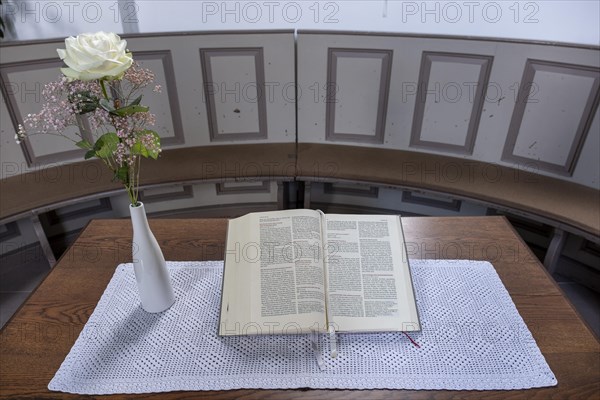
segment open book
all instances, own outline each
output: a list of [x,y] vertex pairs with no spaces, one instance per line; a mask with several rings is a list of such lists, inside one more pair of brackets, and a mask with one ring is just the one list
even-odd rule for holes
[[420,330],[420,326],[400,218],[392,215],[349,215],[327,214],[313,210],[286,210],[280,211],[252,213],[229,221],[227,238],[219,330],[219,335],[288,334],[335,331],[346,332],[410,331]]

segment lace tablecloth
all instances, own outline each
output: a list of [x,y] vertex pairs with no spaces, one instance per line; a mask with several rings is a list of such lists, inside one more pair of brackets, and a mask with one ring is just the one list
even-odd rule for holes
[[403,333],[353,334],[338,334],[338,358],[329,357],[326,337],[305,335],[217,337],[223,262],[168,262],[178,300],[168,311],[156,314],[145,313],[139,303],[132,264],[120,264],[99,303],[70,352],[49,385],[50,390],[82,394],[142,393],[184,390],[215,390],[253,388],[435,389],[468,390],[519,389],[557,385],[557,381],[491,264],[484,262],[437,260],[412,260],[411,264],[422,330],[409,334],[420,347],[414,346]]

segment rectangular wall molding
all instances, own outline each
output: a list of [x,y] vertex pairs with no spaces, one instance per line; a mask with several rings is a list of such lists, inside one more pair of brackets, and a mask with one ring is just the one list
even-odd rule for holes
[[[416,102],[413,117],[410,146],[461,154],[472,154],[485,100],[485,94],[491,71],[493,56],[470,54],[434,52],[423,52],[417,88]],[[469,89],[471,83],[475,83],[473,99]]]
[[[204,87],[204,98],[208,115],[210,141],[222,141],[267,139],[267,109],[266,104],[264,58],[262,48],[213,48],[209,49],[200,49],[200,54]],[[236,77],[229,82],[221,81],[214,77],[225,67]],[[220,62],[221,68],[213,69],[213,62]],[[253,65],[250,69],[248,64]]]
[[439,199],[422,195],[409,191],[402,191],[402,202],[406,203],[419,205],[458,212],[460,211],[462,203],[460,200],[454,199]]
[[[502,160],[517,163],[535,163],[538,169],[567,176],[572,176],[582,148],[594,118],[600,99],[600,73],[598,68],[556,62],[527,59],[502,155]],[[548,143],[549,139],[556,140],[567,139],[556,143]],[[545,146],[545,150],[538,150],[535,146]],[[546,85],[540,85],[539,81],[545,79]]]
[[216,189],[216,193],[218,196],[223,195],[239,194],[262,193],[271,193],[270,181],[261,181],[252,183],[246,182],[218,183],[215,185]]
[[[17,132],[19,124],[23,124],[24,114],[27,114],[21,110],[19,104],[24,103],[27,98],[21,100],[25,100],[20,103],[15,95],[19,92],[26,96],[30,94],[38,97],[35,102],[42,102],[41,94],[42,84],[32,89],[25,87],[24,82],[13,82],[11,78],[11,74],[17,72],[32,72],[45,69],[55,69],[59,72],[59,68],[63,66],[63,62],[59,59],[33,59],[31,60],[7,63],[2,63],[0,70],[0,89],[4,98],[11,120],[15,133]],[[29,167],[46,164],[62,162],[81,157],[81,159],[85,153],[82,149],[74,148],[69,150],[40,155],[36,153],[29,139],[20,143],[20,147],[24,157]]]
[[324,183],[323,189],[325,194],[334,195],[338,194],[343,195],[356,196],[374,198],[378,198],[379,192],[379,188],[375,186],[368,186],[364,187],[359,185],[353,185],[329,183]]
[[[48,221],[50,225],[55,225],[68,220],[72,220],[84,217],[89,217],[100,213],[107,212],[112,210],[112,206],[109,198],[102,198],[65,207],[62,209],[50,210],[47,214]],[[83,207],[80,205],[86,205]]]
[[159,190],[147,189],[139,192],[140,201],[142,201],[145,203],[154,203],[166,201],[194,198],[193,189],[191,185],[183,185],[178,187],[171,191],[166,191],[163,187]]
[[[173,60],[171,50],[156,50],[152,51],[135,51],[135,60],[157,60],[161,61],[165,79],[166,93],[168,99],[171,122],[173,127],[173,137],[161,138],[161,145],[167,147],[171,145],[184,144],[185,140],[183,130],[180,107]],[[150,110],[156,113],[160,110]]]
[[[326,141],[345,141],[382,144],[384,140],[393,54],[393,50],[353,49],[329,48],[328,55],[328,65],[326,91]],[[372,104],[377,104],[376,108],[372,108]]]
[[581,245],[580,251],[592,255],[592,256],[600,258],[600,244],[589,241],[584,239]]
[[19,227],[16,221],[13,221],[3,225],[0,229],[0,242],[2,242],[7,241],[16,237],[19,237],[21,234]]

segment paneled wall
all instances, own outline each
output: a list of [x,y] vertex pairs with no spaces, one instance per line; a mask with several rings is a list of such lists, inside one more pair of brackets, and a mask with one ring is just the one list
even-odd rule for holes
[[600,77],[598,49],[570,46],[451,38],[415,37],[396,35],[300,31],[298,35],[298,141],[310,143],[334,143],[368,146],[452,155],[458,157],[511,166],[597,188],[600,182],[599,151],[600,145],[600,115],[598,110]]
[[[162,94],[151,93],[152,88],[147,88],[143,101],[157,117],[155,129],[161,135],[164,149],[188,146],[206,146],[231,143],[292,142],[296,140],[294,96],[295,64],[293,31],[273,31],[269,32],[244,32],[213,34],[186,34],[128,38],[128,47],[141,65],[153,69],[158,84],[162,85]],[[13,138],[18,125],[27,114],[38,112],[43,102],[41,92],[44,84],[60,77],[58,68],[62,65],[55,50],[64,47],[63,41],[49,41],[41,43],[3,45],[0,72],[2,95],[0,107],[2,145],[0,151],[3,164],[2,178],[38,169],[53,163],[82,160],[82,151],[74,149],[71,142],[53,137],[37,136],[17,147]]]
[[[128,45],[140,63],[154,71],[164,91],[160,96],[148,92],[143,100],[157,116],[157,128],[165,148],[232,143],[290,142],[296,141],[296,70],[298,91],[298,142],[328,142],[447,154],[465,158],[512,166],[594,187],[600,183],[598,155],[600,144],[599,90],[600,82],[598,49],[573,46],[454,38],[302,31],[297,35],[297,55],[293,31],[273,31],[137,36],[128,38]],[[0,72],[3,96],[0,105],[2,178],[36,169],[55,162],[69,162],[81,159],[81,151],[73,149],[70,142],[50,137],[36,137],[17,148],[13,140],[16,125],[28,114],[39,110],[42,102],[41,91],[44,83],[57,78],[60,64],[55,49],[63,46],[61,40],[23,44],[3,45]]]

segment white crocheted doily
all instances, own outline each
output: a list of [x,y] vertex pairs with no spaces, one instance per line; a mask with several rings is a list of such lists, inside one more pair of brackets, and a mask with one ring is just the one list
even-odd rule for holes
[[421,347],[415,347],[403,333],[355,334],[338,334],[338,358],[330,358],[325,336],[317,336],[321,356],[313,350],[314,336],[302,335],[219,337],[217,331],[223,262],[168,262],[176,294],[176,303],[164,313],[151,314],[143,311],[139,303],[132,264],[119,265],[103,296],[70,352],[49,385],[50,390],[82,394],[142,393],[185,390],[213,390],[256,388],[427,389],[476,390],[519,389],[557,385],[557,381],[491,264],[484,262],[437,260],[411,260],[411,267],[423,331],[409,334]]

